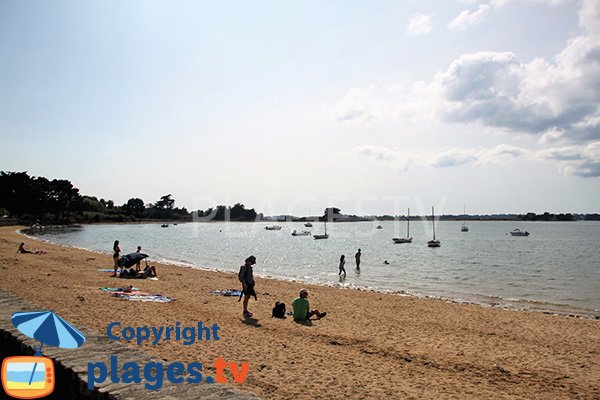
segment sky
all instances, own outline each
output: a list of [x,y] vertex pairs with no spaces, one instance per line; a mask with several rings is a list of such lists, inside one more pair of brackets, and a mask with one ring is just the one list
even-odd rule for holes
[[317,215],[331,205],[349,214],[365,215],[425,213],[433,206],[442,214],[479,214],[543,212],[600,213],[600,3],[596,0],[539,0],[275,1],[34,1],[0,0],[0,171],[27,171],[30,175],[69,180],[83,193],[123,204],[135,196],[150,204],[171,193],[176,206],[194,210],[238,202],[265,214]]

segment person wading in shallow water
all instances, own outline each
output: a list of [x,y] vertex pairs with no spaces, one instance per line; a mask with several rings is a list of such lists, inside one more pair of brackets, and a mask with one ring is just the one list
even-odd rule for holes
[[360,247],[355,255],[356,267],[357,270],[360,270],[361,255],[361,251]]
[[255,284],[253,276],[253,270],[252,266],[256,263],[256,256],[250,256],[245,260],[245,264],[241,266],[238,275],[239,279],[242,284],[242,294],[240,297],[243,295],[243,316],[246,318],[252,317],[254,315],[248,311],[248,306],[249,300],[251,296],[257,300],[256,292],[254,288]]

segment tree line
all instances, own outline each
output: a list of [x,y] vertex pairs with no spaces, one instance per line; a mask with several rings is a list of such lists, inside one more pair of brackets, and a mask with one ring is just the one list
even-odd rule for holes
[[68,180],[60,179],[50,180],[44,177],[34,177],[25,172],[10,172],[0,171],[0,217],[8,216],[29,223],[60,223],[125,222],[145,220],[192,220],[195,215],[207,220],[224,220],[228,216],[233,220],[245,221],[256,220],[257,214],[254,209],[247,210],[243,204],[238,203],[231,207],[220,205],[205,211],[199,210],[193,214],[184,208],[175,207],[175,200],[171,194],[166,194],[153,203],[146,203],[140,198],[131,198],[123,205],[117,205],[111,200],[80,194],[79,189]]

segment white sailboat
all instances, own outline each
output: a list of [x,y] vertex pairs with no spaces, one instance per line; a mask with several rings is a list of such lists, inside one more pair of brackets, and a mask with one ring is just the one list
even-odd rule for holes
[[413,239],[409,234],[410,214],[410,208],[408,208],[407,221],[407,230],[406,237],[404,238],[394,238],[392,239],[394,243],[411,243]]
[[466,219],[466,207],[465,205],[463,212],[463,223],[461,227],[461,232],[467,232],[469,231],[469,227],[466,224],[465,217]]
[[316,239],[328,239],[329,235],[328,236],[327,231],[326,218],[324,222],[325,226],[325,234],[321,235],[313,235],[313,238]]
[[433,238],[432,240],[427,242],[428,247],[440,247],[441,243],[439,240],[436,240],[435,229],[435,222],[434,209],[432,206],[432,214],[433,234]]

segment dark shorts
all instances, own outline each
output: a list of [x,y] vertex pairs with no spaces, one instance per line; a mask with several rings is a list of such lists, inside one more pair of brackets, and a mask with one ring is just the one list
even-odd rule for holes
[[247,286],[245,287],[247,288],[242,290],[243,295],[248,296],[256,297],[256,293],[253,286]]

